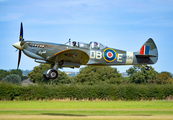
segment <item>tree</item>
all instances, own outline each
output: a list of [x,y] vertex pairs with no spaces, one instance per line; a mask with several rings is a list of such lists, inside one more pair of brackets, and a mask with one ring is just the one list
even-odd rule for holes
[[157,83],[160,84],[173,83],[173,79],[171,73],[167,72],[162,72],[158,74]]
[[4,79],[3,77],[2,82],[8,82],[19,85],[21,84],[21,77],[17,74],[9,74],[11,75],[7,75]]
[[10,74],[5,70],[2,70],[1,68],[0,73],[0,80],[1,80],[7,76],[8,75]]
[[22,71],[19,69],[20,70],[13,69],[8,73],[11,74],[18,74],[21,78],[22,81],[23,79]]
[[0,80],[1,80],[7,76],[7,75],[14,74],[18,74],[21,78],[22,81],[23,79],[22,71],[20,70],[16,70],[14,69],[10,71],[2,70],[0,70]]
[[146,83],[151,83],[155,82],[156,79],[158,74],[151,66],[149,66],[149,70],[145,70],[145,68],[144,68],[140,65],[134,65],[134,66],[130,68],[127,70],[125,71],[129,74],[127,75],[130,75],[130,82],[133,83],[139,83],[137,84]]
[[38,82],[45,83],[51,83],[60,84],[58,83],[69,84],[71,82],[71,78],[64,72],[58,71],[58,78],[57,78],[53,80],[49,79],[51,80],[45,80],[43,76],[43,72],[47,69],[49,69],[50,65],[46,64],[40,64],[39,66],[35,66],[33,70],[29,73],[28,73],[27,77],[30,78],[31,81],[35,83],[37,82],[38,84]]
[[76,76],[74,78],[77,83],[88,84],[88,85],[92,85],[104,82],[104,83],[113,84],[118,84],[122,82],[123,80],[123,78],[122,78],[120,73],[118,72],[116,68],[114,68],[107,66],[88,66],[80,69],[80,73]]

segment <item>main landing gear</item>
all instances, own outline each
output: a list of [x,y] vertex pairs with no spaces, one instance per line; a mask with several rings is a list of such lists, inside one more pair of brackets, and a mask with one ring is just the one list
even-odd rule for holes
[[58,76],[57,67],[58,69],[58,56],[56,56],[56,63],[55,64],[51,64],[50,69],[44,71],[43,73],[43,77],[47,80],[52,79],[56,79]]

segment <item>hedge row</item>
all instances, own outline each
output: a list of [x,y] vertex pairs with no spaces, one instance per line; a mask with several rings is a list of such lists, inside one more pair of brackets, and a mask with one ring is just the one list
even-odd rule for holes
[[134,84],[116,85],[95,85],[93,86],[85,85],[40,85],[20,86],[8,83],[0,83],[0,100],[45,100],[60,99],[81,100],[97,100],[95,99],[104,100],[148,100],[157,99],[161,100],[162,99],[166,99],[169,95],[173,96],[173,84],[155,85],[157,84],[139,85]]

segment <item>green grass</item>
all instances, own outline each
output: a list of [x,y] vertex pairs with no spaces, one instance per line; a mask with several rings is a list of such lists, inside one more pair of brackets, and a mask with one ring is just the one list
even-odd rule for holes
[[173,101],[165,101],[159,100],[161,101],[0,101],[0,109],[173,109]]
[[166,101],[162,100],[164,101],[0,101],[0,117],[6,115],[4,116],[13,115],[20,115],[18,116],[25,115],[29,116],[32,115],[37,115],[41,117],[45,115],[58,117],[58,116],[71,117],[80,117],[99,116],[165,116],[169,115],[173,117],[173,101]]

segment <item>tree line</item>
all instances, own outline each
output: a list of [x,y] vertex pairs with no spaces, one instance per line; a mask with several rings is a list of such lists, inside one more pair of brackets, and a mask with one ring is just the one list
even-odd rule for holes
[[119,84],[121,85],[113,84],[108,84],[90,85],[70,84],[71,85],[63,84],[58,85],[54,84],[43,84],[24,86],[20,86],[15,84],[3,82],[1,83],[0,84],[0,100],[9,100],[7,101],[14,100],[23,100],[21,101],[30,100],[51,100],[56,99],[82,100],[172,100],[173,98],[173,84],[159,84],[161,85],[153,84]]
[[[140,84],[149,84],[153,83],[158,84],[172,84],[173,82],[173,78],[170,72],[163,72],[159,73],[155,71],[153,67],[149,66],[150,70],[146,70],[140,65],[135,65],[131,67],[127,70],[126,71],[129,76],[130,77],[122,77],[117,68],[115,68],[108,66],[87,66],[83,68],[81,68],[79,74],[73,77],[69,77],[65,72],[59,71],[58,70],[59,77],[53,80],[45,80],[42,75],[42,74],[45,69],[49,69],[49,65],[45,64],[40,64],[40,65],[33,68],[33,69],[27,76],[33,83],[37,83],[56,84],[56,85],[61,84],[75,84],[88,85],[107,84],[127,84],[131,83]],[[0,70],[0,81],[4,82],[8,82],[15,83],[20,85],[22,80],[24,79],[24,77],[21,70],[12,70],[10,71]]]

